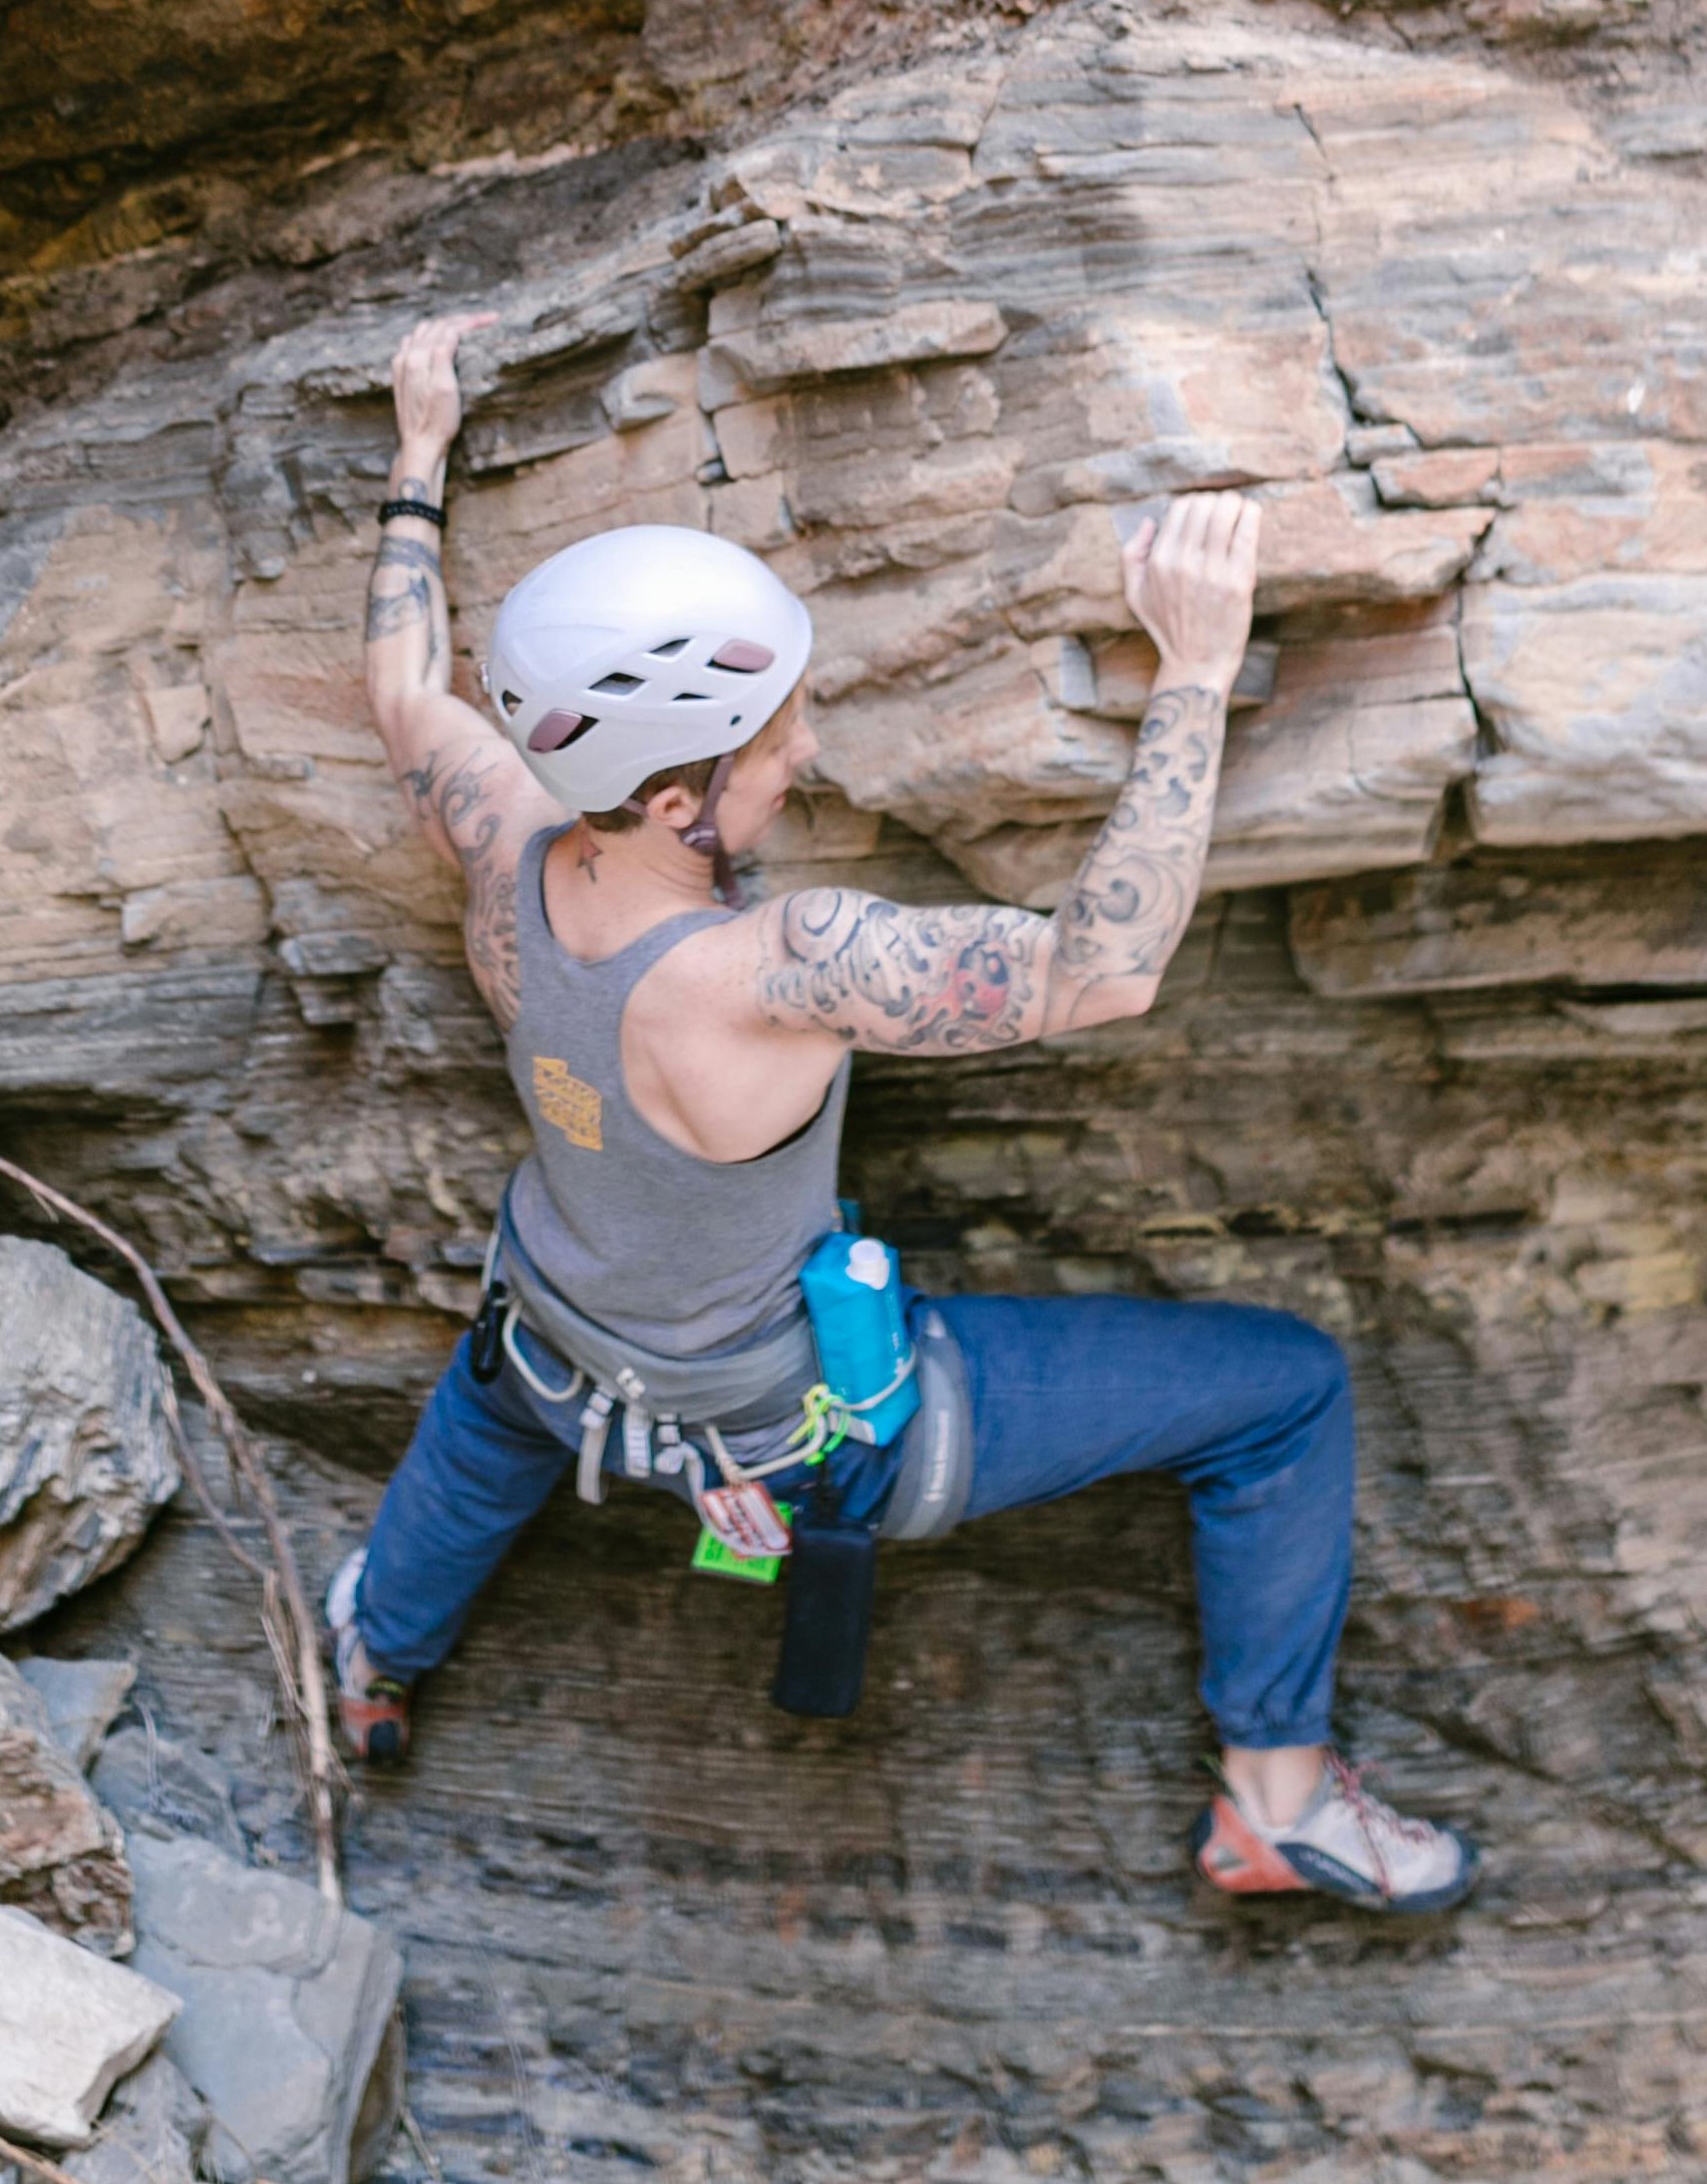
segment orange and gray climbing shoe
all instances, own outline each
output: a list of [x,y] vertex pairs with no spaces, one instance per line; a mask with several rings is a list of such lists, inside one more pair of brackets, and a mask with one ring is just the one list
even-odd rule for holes
[[385,1763],[401,1760],[407,1753],[410,1737],[408,1686],[392,1678],[373,1673],[366,1664],[356,1620],[357,1592],[366,1561],[366,1549],[356,1549],[339,1568],[328,1589],[325,1605],[336,1683],[337,1708],[341,1729],[352,1754],[368,1762]]
[[1275,1828],[1256,1820],[1224,1784],[1195,1825],[1190,1842],[1198,1869],[1205,1879],[1224,1892],[1240,1895],[1314,1891],[1374,1910],[1413,1914],[1446,1910],[1468,1897],[1480,1874],[1480,1853],[1459,1830],[1398,1813],[1364,1786],[1357,1770],[1331,1752],[1325,1758],[1322,1783],[1304,1811],[1288,1827]]

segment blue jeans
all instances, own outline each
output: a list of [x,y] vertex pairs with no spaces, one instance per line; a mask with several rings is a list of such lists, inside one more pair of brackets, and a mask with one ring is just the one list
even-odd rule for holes
[[[1188,1489],[1203,1648],[1201,1696],[1225,1743],[1260,1749],[1329,1741],[1333,1665],[1349,1590],[1354,1472],[1352,1407],[1344,1359],[1333,1339],[1291,1316],[1238,1305],[1169,1303],[1108,1296],[1067,1299],[959,1297],[938,1302],[965,1360],[972,1395],[975,1464],[968,1518],[1055,1499],[1109,1476],[1145,1470],[1171,1473]],[[431,1399],[379,1512],[359,1593],[358,1624],[374,1667],[406,1681],[445,1659],[479,1590],[575,1462],[579,1402],[552,1410],[508,1364],[489,1387],[474,1380],[465,1337]],[[875,1515],[886,1487],[885,1453],[847,1444],[835,1459],[849,1515]],[[554,1360],[520,1337],[548,1385],[560,1378]],[[787,1471],[770,1482],[782,1498],[805,1476]],[[605,1461],[620,1468],[620,1432],[612,1432]]]

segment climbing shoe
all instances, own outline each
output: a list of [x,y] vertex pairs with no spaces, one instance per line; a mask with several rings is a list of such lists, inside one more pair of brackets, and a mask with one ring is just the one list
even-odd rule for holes
[[408,1687],[394,1679],[373,1673],[367,1664],[356,1622],[357,1589],[367,1560],[364,1547],[348,1556],[331,1581],[324,1604],[336,1681],[338,1718],[346,1741],[355,1757],[374,1763],[396,1762],[406,1756],[410,1735]]
[[1400,1814],[1362,1784],[1358,1771],[1334,1753],[1327,1753],[1321,1785],[1298,1818],[1283,1829],[1258,1821],[1224,1785],[1195,1823],[1190,1841],[1198,1870],[1213,1886],[1232,1894],[1316,1891],[1374,1910],[1411,1914],[1447,1910],[1468,1896],[1479,1876],[1480,1853],[1458,1830]]

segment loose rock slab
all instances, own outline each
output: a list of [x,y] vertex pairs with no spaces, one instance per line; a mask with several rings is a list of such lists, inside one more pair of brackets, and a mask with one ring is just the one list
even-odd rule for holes
[[48,1931],[40,1921],[17,1909],[0,1908],[0,2123],[7,2131],[57,2147],[86,2145],[112,2086],[152,2050],[181,2007],[175,1997],[134,1971],[108,1964]]
[[79,1768],[87,1769],[135,1682],[136,1670],[131,1662],[104,1660],[62,1660],[34,1656],[18,1664],[21,1675],[43,1702],[55,1739]]
[[205,1753],[142,1727],[127,1727],[108,1737],[91,1772],[91,1785],[102,1804],[118,1818],[133,1841],[138,1832],[171,1838],[196,1836],[224,1850],[241,1863],[248,1847],[234,1808],[230,1782],[220,1765]]
[[119,1829],[85,1782],[79,1765],[61,1748],[43,1701],[12,1664],[0,1656],[0,1901],[23,1906],[49,1926],[102,1955],[127,1955],[132,1941],[130,1921],[131,1882]]
[[137,1837],[133,1849],[138,1888],[138,1966],[184,2003],[166,2049],[215,2114],[209,2159],[227,2184],[262,2175],[278,2184],[352,2184],[351,2143],[384,2144],[401,2098],[401,2073],[383,2072],[390,2115],[363,2114],[364,2095],[386,2051],[401,1984],[402,1959],[378,1930],[285,1875],[246,1868],[202,1840]]
[[0,1322],[7,1334],[0,1360],[0,1631],[18,1628],[43,1613],[53,1602],[112,1569],[133,1550],[154,1515],[176,1489],[179,1476],[161,1407],[162,1371],[154,1339],[135,1307],[80,1270],[58,1248],[14,1237],[0,1237]]

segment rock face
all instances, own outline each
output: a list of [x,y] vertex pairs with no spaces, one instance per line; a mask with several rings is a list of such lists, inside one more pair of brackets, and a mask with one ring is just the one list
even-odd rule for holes
[[80,1271],[58,1248],[0,1235],[0,1315],[7,1337],[0,1363],[0,1630],[17,1628],[42,1614],[57,1598],[105,1573],[131,1552],[156,1511],[175,1490],[179,1477],[161,1407],[161,1369],[154,1339],[134,1307]]
[[131,1879],[120,1831],[83,1780],[80,1763],[63,1749],[45,1704],[11,1664],[0,1656],[0,1902],[29,1909],[47,1926],[71,1936],[101,1955],[125,1955],[131,1948]]
[[[183,2002],[166,2050],[215,2114],[208,2156],[223,2178],[268,2177],[289,2184],[356,2184],[396,2122],[402,2087],[393,2025],[403,1967],[395,1948],[365,1921],[327,1904],[315,1891],[281,1874],[253,1871],[196,1838],[137,1838],[139,1968]],[[363,2110],[371,2081],[378,2078],[378,2101]]]
[[[194,303],[149,287],[172,253],[154,243],[78,273],[107,331],[78,348],[75,391],[25,396],[0,448],[16,608],[0,649],[12,854],[0,879],[0,1095],[39,1155],[138,1226],[185,1301],[220,1314],[226,1363],[278,1423],[392,1445],[445,1323],[468,1299],[490,1206],[521,1139],[492,1034],[460,967],[456,884],[411,835],[362,708],[359,627],[375,497],[389,453],[386,359],[423,304],[487,300],[503,320],[472,346],[448,562],[465,689],[503,589],[548,547],[621,519],[706,523],[763,551],[813,605],[823,778],[779,830],[771,874],[1053,903],[1123,775],[1152,665],[1118,598],[1115,525],[1149,497],[1185,485],[1242,481],[1265,500],[1260,701],[1234,718],[1209,878],[1216,890],[1309,886],[1380,870],[1506,873],[1500,858],[1696,833],[1704,802],[1698,385],[1707,311],[1690,254],[1707,186],[1654,118],[1678,87],[1651,75],[1629,108],[1610,90],[1629,37],[1530,73],[1463,44],[1360,42],[1293,11],[1221,9],[1196,24],[1079,3],[999,34],[944,20],[950,53],[860,81],[685,165],[669,159],[455,166],[380,182],[283,277],[258,226],[246,265],[208,257]],[[1646,966],[1573,953],[1574,984],[1646,984]],[[1662,976],[1687,985],[1700,946],[1685,939]],[[35,296],[43,358],[57,353],[45,292]]]
[[178,2012],[176,1999],[135,1972],[107,1964],[50,1933],[39,1921],[18,1910],[0,1906],[0,2127],[55,2147],[82,2146],[93,2136],[96,2118],[116,2081],[143,2060]]
[[[387,1467],[468,1304],[493,1202],[523,1137],[493,1033],[460,966],[456,888],[411,836],[361,706],[360,601],[389,444],[386,359],[421,308],[491,302],[502,322],[473,344],[447,550],[465,692],[505,586],[551,547],[624,519],[705,523],[762,551],[811,601],[823,774],[778,825],[768,877],[1053,903],[1116,789],[1154,664],[1117,598],[1116,528],[1181,485],[1240,482],[1266,502],[1260,618],[1230,739],[1206,901],[1151,1019],[996,1059],[860,1071],[845,1179],[923,1284],[1246,1297],[1310,1313],[1351,1349],[1365,1429],[1361,1572],[1347,1656],[1348,1729],[1416,1794],[1495,1838],[1488,1899],[1448,1936],[1380,1944],[1339,1921],[1238,1925],[1187,1900],[1178,1862],[1195,1742],[1182,1535],[1142,1487],[975,1533],[895,1580],[878,1707],[841,1740],[780,1729],[744,1698],[760,1610],[679,1597],[666,1513],[551,1533],[427,1710],[421,1772],[377,1792],[364,1881],[420,1942],[425,2117],[472,2172],[497,2134],[729,2176],[939,2163],[948,2174],[1544,2175],[1613,2181],[1701,2159],[1707,2131],[1692,2058],[1702,1968],[1707,1314],[1700,1069],[1707,1046],[1707,569],[1702,542],[1707,196],[1699,8],[1517,0],[1320,12],[1298,3],[893,11],[891,41],[803,104],[760,109],[862,13],[760,6],[697,40],[688,6],[578,12],[572,69],[534,15],[498,0],[372,74],[374,18],[348,9],[235,95],[272,28],[127,10],[114,57],[54,75],[87,16],[70,0],[18,77],[11,170],[75,226],[51,249],[39,209],[14,230],[15,413],[0,442],[10,619],[0,643],[0,1115],[21,1151],[144,1242],[250,1414],[351,1469]],[[231,1710],[219,1579],[173,1518],[171,1616],[145,1562],[117,1590],[185,1707]],[[120,147],[133,51],[137,140],[175,179],[147,185]],[[180,36],[207,48],[205,79],[168,100]],[[96,1602],[61,1615],[97,1651]]]

